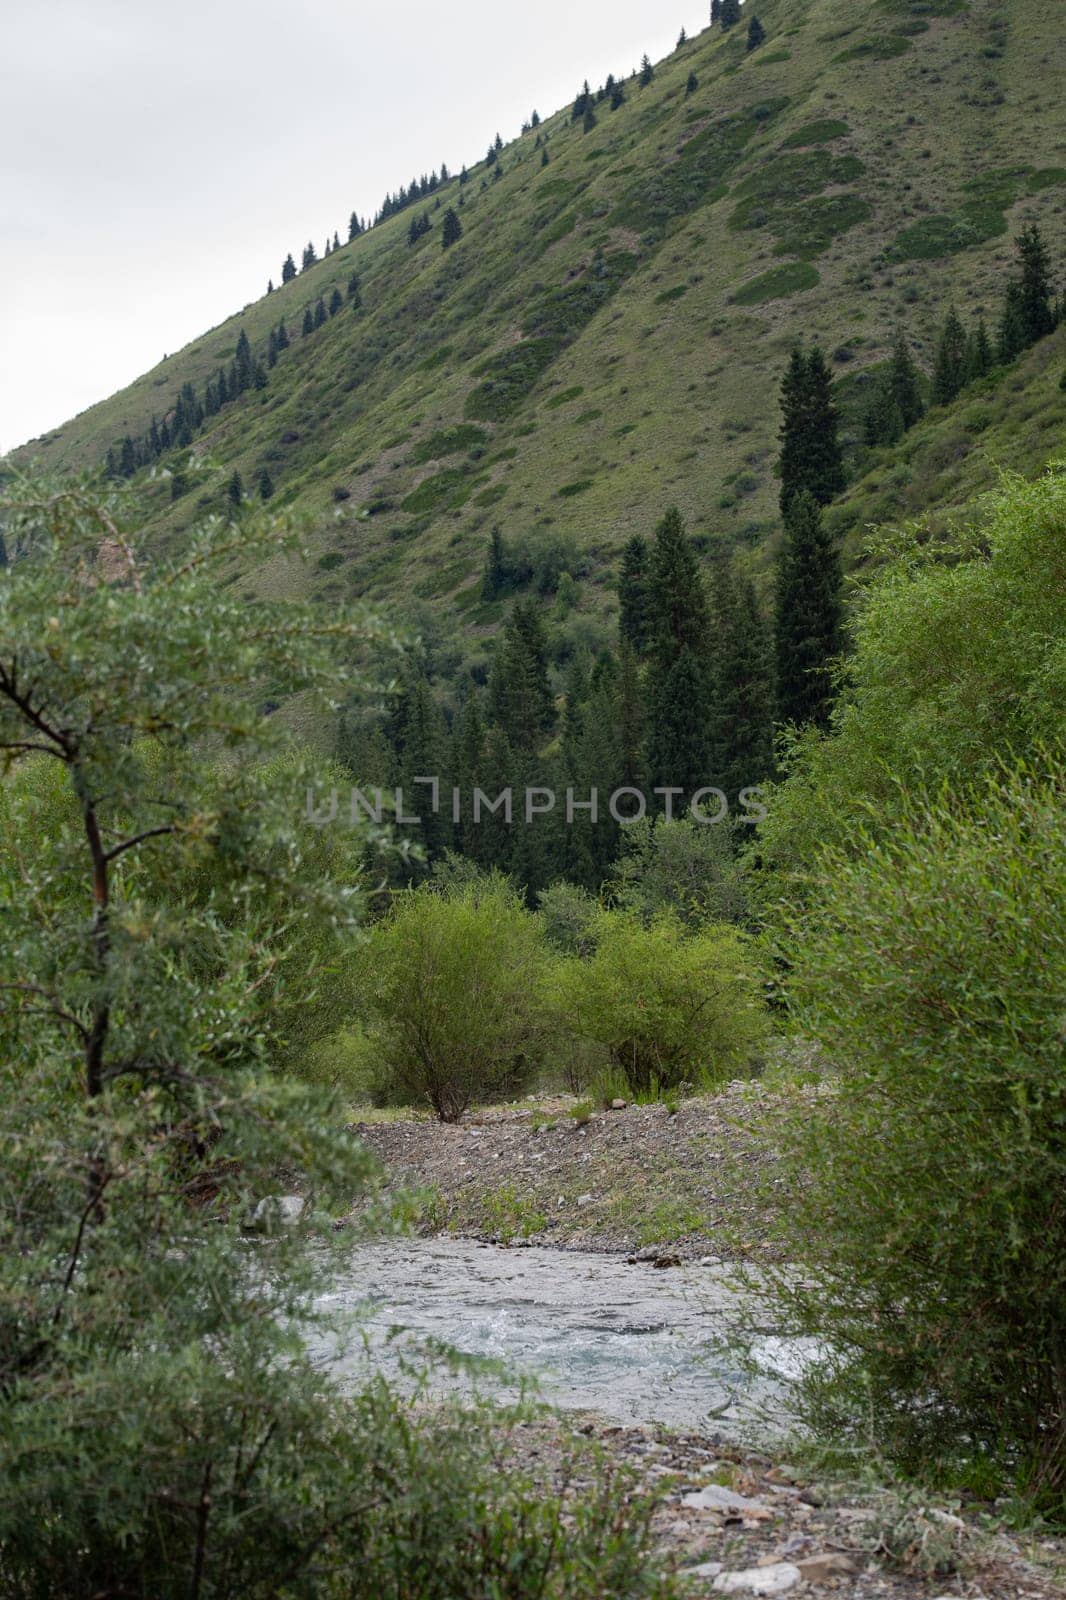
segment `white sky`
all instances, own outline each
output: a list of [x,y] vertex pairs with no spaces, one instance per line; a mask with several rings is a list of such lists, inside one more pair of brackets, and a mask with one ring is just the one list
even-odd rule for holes
[[495,0],[374,4],[334,0],[4,0],[0,64],[0,453],[37,436],[116,390],[262,293],[270,276],[277,282],[284,255],[339,229],[343,241],[350,211],[371,215],[385,194],[445,161],[453,168],[480,159],[497,129],[509,140],[535,107],[545,116],[571,100],[586,75],[594,82],[632,70],[646,49],[656,61],[672,49],[682,25],[693,34],[707,22],[708,0],[539,0],[514,6]]

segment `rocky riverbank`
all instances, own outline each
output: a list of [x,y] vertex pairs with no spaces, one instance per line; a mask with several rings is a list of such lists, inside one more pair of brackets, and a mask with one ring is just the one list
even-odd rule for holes
[[454,1128],[429,1119],[352,1122],[351,1129],[381,1159],[386,1192],[410,1191],[419,1194],[417,1227],[423,1234],[442,1233],[510,1245],[526,1243],[642,1256],[663,1261],[743,1257],[758,1260],[768,1252],[768,1214],[753,1193],[753,1176],[770,1170],[770,1195],[776,1199],[771,1156],[754,1137],[771,1092],[759,1084],[737,1083],[715,1096],[685,1099],[675,1110],[661,1104],[592,1110],[565,1097],[535,1097],[518,1105],[479,1111]]
[[715,1600],[718,1595],[831,1595],[852,1600],[1054,1600],[1066,1591],[1066,1547],[1060,1539],[1015,1536],[1006,1530],[994,1507],[939,1503],[895,1488],[863,1486],[764,1455],[739,1450],[712,1435],[675,1433],[657,1427],[615,1428],[592,1417],[582,1421],[548,1420],[524,1424],[510,1434],[503,1467],[510,1461],[559,1488],[572,1466],[566,1434],[574,1426],[613,1467],[634,1474],[634,1500],[652,1503],[652,1537],[668,1567],[682,1577],[692,1600]]

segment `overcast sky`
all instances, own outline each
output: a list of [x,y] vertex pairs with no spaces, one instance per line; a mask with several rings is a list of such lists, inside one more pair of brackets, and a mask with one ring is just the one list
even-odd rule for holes
[[351,209],[371,215],[386,192],[445,161],[454,168],[481,158],[496,130],[511,139],[535,106],[545,116],[572,98],[584,75],[594,82],[632,70],[646,49],[657,60],[671,49],[682,26],[694,33],[706,23],[706,0],[543,0],[515,6],[496,0],[370,4],[338,0],[5,0],[0,62],[0,453],[44,432],[116,390],[263,292],[287,252],[345,227]]

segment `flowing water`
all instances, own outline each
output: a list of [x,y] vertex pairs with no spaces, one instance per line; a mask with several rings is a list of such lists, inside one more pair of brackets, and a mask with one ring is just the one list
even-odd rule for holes
[[[565,1408],[595,1411],[621,1423],[651,1422],[728,1432],[743,1421],[747,1434],[755,1422],[780,1425],[786,1419],[785,1388],[810,1353],[806,1346],[776,1337],[770,1329],[758,1330],[749,1348],[757,1366],[753,1373],[729,1345],[754,1297],[735,1282],[726,1266],[708,1263],[665,1270],[612,1257],[539,1248],[504,1248],[448,1239],[402,1240],[358,1245],[346,1272],[318,1302],[323,1311],[357,1312],[357,1337],[341,1343],[324,1335],[311,1345],[316,1358],[355,1380],[370,1365],[394,1374],[418,1346],[448,1345],[466,1356],[503,1362],[518,1377],[538,1381],[542,1398]],[[470,1373],[439,1371],[430,1388],[470,1386]]]

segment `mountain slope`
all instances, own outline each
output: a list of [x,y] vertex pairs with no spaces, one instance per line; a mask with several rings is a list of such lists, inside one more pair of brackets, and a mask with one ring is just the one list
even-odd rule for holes
[[[1058,96],[1066,61],[1054,0],[759,0],[768,42],[748,55],[743,30],[708,30],[660,64],[649,87],[630,80],[620,109],[599,102],[590,131],[563,111],[501,152],[501,179],[482,163],[462,192],[463,239],[441,251],[442,210],[430,211],[431,233],[409,247],[410,211],[381,224],[37,445],[32,452],[58,468],[92,466],[167,410],[186,381],[201,391],[246,332],[258,356],[281,317],[293,339],[262,388],[225,407],[194,440],[211,467],[175,502],[164,483],[149,491],[160,532],[173,538],[206,508],[220,508],[235,467],[250,489],[266,466],[280,502],[307,514],[321,562],[311,582],[324,601],[347,594],[431,605],[444,625],[491,629],[502,608],[481,602],[480,575],[491,527],[583,579],[581,606],[597,612],[620,544],[676,500],[705,546],[722,537],[762,566],[776,529],[777,384],[794,337],[817,337],[834,358],[845,396],[862,394],[856,375],[884,361],[899,326],[927,369],[946,308],[996,317],[1017,227],[1038,220],[1059,263],[1066,245],[1066,127]],[[306,339],[298,335],[304,310],[339,290],[345,306]],[[281,564],[254,576],[264,590],[306,581]],[[878,502],[874,491],[852,500],[858,524]],[[345,299],[351,273],[359,274],[361,309]],[[455,179],[439,192],[444,208],[461,201]],[[1021,439],[1004,430],[1006,466]]]

